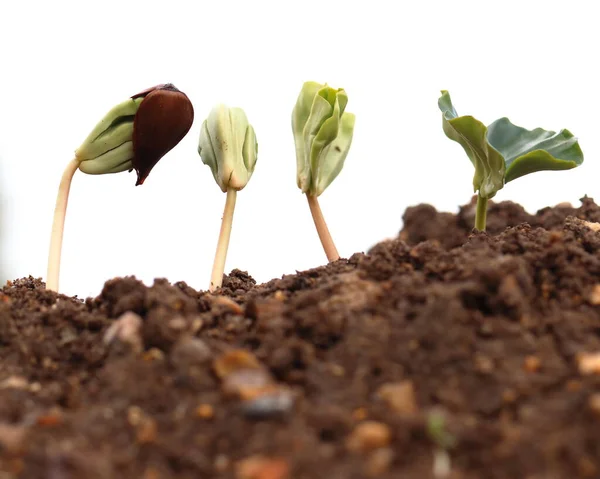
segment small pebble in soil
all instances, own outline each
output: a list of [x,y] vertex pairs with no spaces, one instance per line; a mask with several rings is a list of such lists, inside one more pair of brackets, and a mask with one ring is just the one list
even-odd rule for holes
[[596,417],[600,419],[600,393],[595,393],[590,395],[588,399],[588,406],[591,411]]
[[378,398],[382,399],[389,408],[398,414],[403,415],[412,415],[418,413],[418,408],[413,382],[408,380],[395,383],[385,383],[378,389],[376,394]]
[[10,376],[1,382],[0,383],[0,389],[14,389],[23,390],[28,389],[29,385],[28,381],[24,378],[20,376]]
[[149,416],[145,414],[141,408],[137,406],[130,406],[127,411],[127,421],[135,430],[136,441],[140,444],[146,444],[155,442],[157,435],[157,425],[155,420]]
[[527,372],[534,373],[539,371],[541,367],[541,360],[536,356],[534,355],[530,355],[525,357],[523,365],[524,368]]
[[212,357],[211,351],[208,345],[203,341],[201,339],[189,336],[184,336],[178,340],[170,352],[169,358],[172,365],[177,368],[188,368],[194,366],[201,366],[208,362]]
[[259,419],[265,419],[286,414],[293,408],[294,402],[294,397],[291,391],[282,387],[279,387],[271,391],[265,392],[251,399],[248,399],[242,402],[241,407],[244,414],[250,418]]
[[376,449],[388,446],[390,444],[392,436],[391,429],[386,424],[375,421],[365,421],[356,426],[347,439],[346,446],[350,451],[363,454],[370,452]]
[[152,348],[148,350],[143,354],[143,360],[146,361],[150,362],[155,361],[160,361],[164,360],[165,355],[163,351],[157,348]]
[[126,312],[120,316],[117,320],[112,323],[105,333],[104,338],[104,343],[109,346],[118,341],[120,343],[129,347],[132,352],[139,353],[143,350],[143,343],[141,335],[142,319],[140,316],[132,312]]
[[588,302],[593,305],[600,305],[600,284],[595,284],[597,285],[594,285],[588,297]]
[[391,447],[382,447],[371,452],[366,462],[365,471],[366,476],[373,478],[378,477],[388,472],[389,469],[395,457],[395,453]]
[[53,407],[47,412],[40,415],[36,418],[36,424],[43,427],[54,427],[62,424],[63,420],[63,415],[61,410],[57,407]]
[[236,479],[286,479],[290,477],[290,467],[286,460],[281,458],[270,458],[256,455],[239,461],[235,466],[235,475]]
[[23,426],[1,423],[0,424],[0,452],[9,456],[15,456],[21,454],[24,448],[26,440],[27,429]]
[[213,363],[213,369],[218,377],[222,379],[236,370],[245,369],[260,369],[262,366],[256,357],[248,351],[240,349],[235,349],[225,353],[216,358]]
[[600,353],[582,353],[577,357],[579,372],[583,375],[600,374]]
[[240,407],[246,416],[257,419],[264,419],[284,414],[291,410],[294,404],[294,395],[287,387],[277,384],[267,369],[260,363],[256,357],[246,350],[233,350],[220,355],[213,363],[213,369],[221,381],[222,390],[224,394],[237,397],[242,400]]
[[225,296],[215,296],[213,300],[213,305],[222,307],[225,310],[229,312],[234,314],[239,315],[243,314],[243,310],[241,306],[237,303],[231,299]]
[[212,419],[214,416],[214,409],[212,405],[208,404],[201,404],[196,408],[195,412],[196,416],[200,418],[205,420]]
[[272,385],[272,380],[267,371],[260,369],[241,369],[241,370],[233,372],[223,378],[222,383],[222,389],[225,394],[233,396],[238,396],[243,399],[251,399],[255,397],[267,388]]
[[596,232],[600,231],[600,223],[595,222],[583,221],[584,226],[588,227],[590,229],[595,232]]

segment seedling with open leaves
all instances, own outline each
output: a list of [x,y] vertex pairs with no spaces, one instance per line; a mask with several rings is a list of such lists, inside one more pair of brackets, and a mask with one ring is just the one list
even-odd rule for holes
[[530,173],[546,170],[566,170],[581,165],[583,161],[583,154],[577,140],[570,131],[564,129],[557,133],[539,128],[530,130],[514,125],[506,118],[500,118],[487,127],[480,121],[471,116],[458,116],[448,92],[443,90],[438,103],[443,119],[443,129],[447,137],[459,143],[463,148],[475,168],[473,183],[474,190],[478,195],[475,224],[476,229],[484,232],[486,225],[487,203],[506,183]]

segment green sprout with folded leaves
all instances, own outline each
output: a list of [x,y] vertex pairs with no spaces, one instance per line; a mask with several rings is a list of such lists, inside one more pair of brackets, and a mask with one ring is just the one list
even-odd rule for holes
[[221,287],[230,237],[235,206],[238,191],[243,189],[250,179],[255,168],[257,159],[258,147],[255,133],[253,127],[249,123],[244,111],[239,108],[230,108],[224,105],[218,105],[211,112],[202,125],[199,142],[198,151],[203,163],[210,167],[214,178],[221,189],[227,196],[222,221],[211,277],[209,289],[212,292]]
[[539,128],[528,130],[513,124],[506,118],[500,118],[487,127],[480,121],[471,116],[458,116],[447,91],[443,90],[438,102],[443,118],[443,129],[447,137],[461,145],[475,168],[473,183],[474,191],[478,193],[475,223],[476,230],[484,231],[486,227],[487,203],[508,182],[534,172],[548,170],[567,170],[581,165],[583,161],[583,154],[577,140],[570,131],[564,129],[557,133]]
[[297,170],[297,185],[306,196],[317,231],[329,263],[340,258],[324,218],[317,199],[341,172],[352,141],[355,119],[354,114],[345,111],[348,100],[346,93],[343,89],[334,89],[325,84],[305,82],[292,112],[292,126],[296,148]]
[[65,220],[72,177],[78,169],[84,173],[92,175],[101,175],[136,170],[137,176],[136,186],[143,184],[152,169],[162,157],[178,144],[192,126],[194,115],[193,106],[187,96],[172,84],[162,84],[143,91],[131,97],[112,108],[95,127],[75,153],[75,157],[68,164],[63,173],[58,191],[51,234],[46,286],[48,290],[58,291],[61,255]]

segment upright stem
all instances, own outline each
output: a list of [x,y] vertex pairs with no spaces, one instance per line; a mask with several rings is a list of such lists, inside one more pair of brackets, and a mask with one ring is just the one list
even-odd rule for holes
[[73,176],[79,165],[79,160],[73,159],[68,164],[63,173],[59,187],[56,203],[52,228],[48,264],[46,283],[46,289],[58,292],[60,268],[62,245],[65,219],[68,202],[70,188]]
[[229,188],[227,192],[226,200],[219,237],[212,272],[209,290],[213,292],[222,285],[223,276],[225,264],[232,227],[232,223],[236,200],[237,192],[235,189]]
[[330,262],[337,261],[340,257],[327,226],[320,207],[317,197],[306,194],[310,210],[319,236],[321,242],[328,260]]
[[482,198],[479,194],[477,200],[476,213],[475,224],[475,228],[480,231],[485,231],[486,227],[487,209],[487,202],[488,202],[487,198]]

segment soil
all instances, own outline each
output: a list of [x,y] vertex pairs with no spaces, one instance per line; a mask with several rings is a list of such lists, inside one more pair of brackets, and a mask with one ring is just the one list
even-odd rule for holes
[[133,277],[108,280],[99,296],[82,300],[45,291],[42,281],[29,277],[10,282],[0,292],[0,478],[96,479],[113,478],[231,478],[242,479],[345,478],[560,479],[600,477],[600,231],[600,208],[586,197],[578,208],[563,204],[531,214],[510,202],[489,205],[488,233],[472,232],[473,203],[462,207],[458,215],[440,212],[424,204],[407,209],[400,237],[377,244],[369,252],[259,285],[246,273],[234,269],[225,279],[224,287],[215,295],[159,279],[149,288]]

